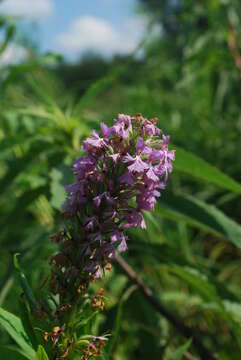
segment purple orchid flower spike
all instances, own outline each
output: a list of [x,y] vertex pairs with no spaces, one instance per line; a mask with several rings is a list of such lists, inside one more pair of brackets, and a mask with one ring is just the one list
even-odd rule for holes
[[[90,271],[94,277],[101,275],[106,265],[113,256],[114,246],[118,252],[125,251],[127,247],[126,242],[127,238],[125,230],[135,227],[146,228],[142,210],[152,211],[157,200],[160,196],[160,190],[163,190],[169,174],[172,170],[172,163],[175,158],[175,151],[168,149],[169,136],[164,135],[158,127],[156,119],[149,120],[140,116],[132,117],[121,113],[110,128],[103,121],[100,126],[102,135],[101,136],[94,130],[92,135],[83,142],[84,155],[75,161],[73,169],[77,181],[67,188],[68,197],[64,205],[64,216],[72,221],[80,222],[78,219],[85,219],[80,233],[85,235],[82,240],[87,251],[83,251],[81,262],[86,265],[91,261]],[[136,203],[136,208],[130,207],[130,198]]]
[[[128,230],[135,228],[146,229],[146,225],[143,212],[153,210],[165,187],[168,176],[172,171],[172,163],[175,158],[175,151],[169,149],[169,136],[164,135],[157,125],[157,119],[146,119],[139,115],[132,117],[128,115],[120,114],[112,126],[108,127],[104,122],[100,124],[101,136],[97,131],[93,131],[92,135],[83,142],[83,148],[84,154],[74,162],[73,171],[75,178],[74,183],[66,187],[67,198],[63,206],[63,217],[66,222],[66,229],[55,237],[55,241],[61,245],[59,253],[51,258],[51,273],[50,286],[52,295],[57,295],[61,302],[55,317],[64,321],[60,326],[65,327],[66,312],[62,318],[61,313],[68,304],[68,309],[74,308],[74,315],[77,307],[85,305],[103,310],[104,303],[102,295],[98,293],[91,299],[91,294],[88,290],[89,284],[102,276],[111,269],[111,263],[114,259],[116,254],[126,251],[128,239],[127,234]],[[63,331],[58,340],[62,342],[57,350],[54,343],[54,351],[57,351],[55,358],[65,358],[67,338]],[[84,351],[83,359],[87,360],[92,352],[93,346],[98,347],[98,338],[94,337]],[[49,338],[52,333],[45,332]],[[96,355],[101,353],[96,348]]]

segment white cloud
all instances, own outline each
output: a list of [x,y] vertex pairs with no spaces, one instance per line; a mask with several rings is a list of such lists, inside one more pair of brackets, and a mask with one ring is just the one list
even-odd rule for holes
[[24,60],[27,56],[27,50],[20,46],[15,44],[10,44],[4,52],[4,53],[0,55],[0,66],[10,65],[15,64]]
[[141,18],[134,18],[128,19],[123,23],[121,25],[121,30],[110,23],[103,19],[91,16],[81,16],[73,21],[73,22],[69,28],[65,33],[59,35],[56,40],[58,45],[59,50],[71,56],[81,54],[86,51],[90,50],[95,51],[104,55],[110,55],[114,53],[125,54],[123,53],[128,53],[134,50],[142,38],[146,28],[146,22]]
[[0,5],[0,12],[6,14],[15,16],[19,16],[32,20],[38,20],[46,17],[51,14],[54,8],[54,4],[52,0],[4,0]]

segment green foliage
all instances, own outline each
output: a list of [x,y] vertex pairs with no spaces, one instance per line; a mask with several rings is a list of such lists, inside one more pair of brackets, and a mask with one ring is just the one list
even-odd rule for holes
[[180,147],[174,146],[173,148],[176,150],[177,154],[175,162],[174,169],[177,170],[201,180],[211,183],[221,188],[240,194],[241,192],[241,185],[236,181],[235,181],[227,175],[222,172],[199,157],[191,153],[186,151]]
[[47,354],[46,353],[45,348],[44,350],[43,346],[39,345],[38,349],[35,356],[34,360],[48,360],[49,358]]
[[181,360],[183,358],[184,354],[188,349],[190,346],[192,341],[190,340],[188,340],[185,344],[181,346],[171,355],[166,359],[169,360]]
[[31,345],[31,343],[26,333],[22,323],[20,319],[14,315],[1,308],[0,309],[0,322],[1,326],[5,329],[13,339],[20,347],[22,351],[26,358],[32,360],[35,352],[34,351]]
[[[1,260],[0,301],[10,312],[0,309],[1,337],[0,353],[4,359],[47,359],[48,347],[43,343],[40,320],[33,323],[30,312],[36,300],[45,296],[44,285],[49,274],[48,257],[56,250],[49,238],[61,225],[60,209],[65,195],[64,186],[72,182],[71,167],[73,162],[81,153],[81,142],[103,119],[107,122],[119,112],[132,113],[141,112],[149,117],[158,115],[160,128],[170,133],[176,152],[176,162],[166,190],[162,195],[153,214],[146,214],[147,231],[130,231],[126,257],[141,278],[154,289],[157,296],[167,307],[200,333],[207,340],[207,346],[222,359],[235,360],[240,358],[241,346],[241,290],[240,286],[241,270],[241,215],[240,198],[241,190],[240,137],[241,133],[240,118],[241,107],[240,86],[240,73],[228,43],[231,22],[238,45],[241,33],[240,2],[236,1],[152,1],[144,0],[152,24],[161,25],[161,32],[143,44],[141,58],[132,56],[105,61],[97,58],[85,60],[78,65],[58,65],[58,57],[50,54],[41,57],[35,56],[20,64],[0,68],[1,97],[0,102],[0,227]],[[155,312],[138,291],[129,284],[128,279],[116,268],[98,284],[106,289],[107,306],[104,312],[95,318],[79,318],[80,326],[93,327],[95,334],[107,332],[112,334],[104,354],[104,359],[181,359],[186,350],[198,360],[198,354],[191,340],[185,341],[179,333]],[[0,26],[5,36],[1,38],[0,53],[5,51],[10,42],[15,41],[16,28],[13,19],[0,17]],[[15,256],[15,271],[12,259],[14,253],[21,253],[21,271]],[[47,306],[54,306],[51,299]],[[47,324],[50,331],[53,324]],[[21,315],[21,319],[11,313]]]
[[21,287],[31,309],[31,311],[36,311],[37,309],[37,302],[35,298],[31,288],[27,280],[25,275],[21,269],[17,257],[20,254],[16,254],[15,253],[13,263],[14,261],[14,267],[15,269],[18,273],[19,281],[21,285]]
[[234,243],[237,247],[241,248],[241,226],[233,221],[214,206],[208,204],[189,195],[177,195],[166,193],[163,196],[157,208],[157,213],[168,218],[180,221],[183,221],[191,226],[199,228],[216,236],[224,238]]
[[12,360],[25,360],[29,358],[25,356],[24,357],[24,353],[16,347],[6,346],[0,346],[0,350],[2,358]]

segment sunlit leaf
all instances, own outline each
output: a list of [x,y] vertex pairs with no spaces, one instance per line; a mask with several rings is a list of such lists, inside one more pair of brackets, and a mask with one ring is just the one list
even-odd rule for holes
[[174,169],[180,170],[180,171],[188,174],[199,179],[213,184],[230,191],[241,194],[241,184],[234,180],[230,177],[200,157],[181,148],[177,146],[172,147],[176,150],[176,159],[174,163]]
[[39,345],[34,360],[48,360],[49,358],[43,346]]
[[241,226],[227,216],[213,205],[208,204],[189,195],[175,195],[167,192],[161,197],[156,210],[156,214],[178,221],[182,221],[196,228],[198,228],[205,232],[210,233],[218,237],[228,240],[241,249]]
[[183,358],[184,353],[187,351],[190,346],[192,342],[191,338],[190,340],[189,340],[183,345],[178,348],[174,353],[169,356],[168,356],[167,360],[182,360]]

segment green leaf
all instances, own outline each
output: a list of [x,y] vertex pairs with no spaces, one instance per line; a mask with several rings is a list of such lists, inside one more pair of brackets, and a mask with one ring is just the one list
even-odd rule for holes
[[117,313],[116,315],[114,327],[112,333],[113,331],[113,336],[108,343],[107,347],[106,352],[109,356],[113,353],[113,349],[114,349],[117,343],[121,327],[121,323],[123,308],[124,303],[128,300],[131,295],[137,288],[137,286],[135,285],[133,285],[127,289],[122,296],[119,302],[117,309]]
[[166,359],[169,360],[182,360],[184,353],[187,351],[191,344],[192,340],[190,338],[185,344],[181,346],[172,354]]
[[161,198],[156,208],[156,213],[167,218],[178,221],[182,221],[194,227],[202,230],[205,232],[210,233],[218,237],[228,240],[241,249],[241,226],[235,222],[214,206],[206,203],[191,196],[185,195],[176,195],[166,192]]
[[208,302],[214,302],[218,303],[222,308],[222,304],[217,293],[214,285],[210,283],[208,279],[202,274],[200,273],[195,269],[186,267],[185,268],[178,266],[174,265],[172,266],[167,266],[167,268],[169,272],[174,274],[178,277],[184,281],[196,292],[200,295],[202,299]]
[[241,194],[241,185],[230,177],[206,161],[199,157],[177,146],[172,147],[176,150],[176,159],[174,163],[174,168],[175,168],[185,173],[218,186],[224,189],[229,190],[236,193]]
[[49,142],[45,140],[40,140],[42,141],[36,141],[33,145],[23,157],[19,158],[13,159],[7,163],[9,169],[8,171],[2,179],[0,179],[0,187],[2,192],[4,192],[8,187],[21,172],[26,171],[26,169],[31,163],[37,159],[40,153],[44,150],[48,149],[49,145]]
[[20,283],[23,291],[25,295],[29,305],[32,312],[36,311],[38,305],[32,290],[26,278],[24,273],[19,264],[17,256],[20,254],[14,254],[14,261],[13,259],[15,269],[18,273]]
[[7,210],[0,219],[0,226],[4,226],[4,224],[9,223],[14,223],[17,228],[19,220],[21,222],[22,222],[24,217],[26,217],[27,210],[28,206],[32,203],[41,195],[46,193],[48,188],[43,186],[40,187],[32,190],[29,190],[26,192],[16,200],[14,207],[11,211],[7,212]]
[[16,347],[12,346],[0,346],[0,351],[1,357],[2,359],[13,360],[24,360],[28,359],[20,349]]
[[22,323],[21,319],[9,312],[1,308],[0,309],[0,324],[20,347],[23,351],[25,356],[29,359],[31,360],[34,358],[35,352],[31,345],[30,339],[26,333]]
[[34,360],[49,360],[49,358],[43,346],[41,345],[39,345],[38,348],[37,352],[35,356]]
[[31,321],[30,315],[30,311],[27,305],[27,301],[24,296],[19,298],[19,309],[22,322],[23,325],[26,332],[27,333],[33,347],[35,350],[37,347],[37,339]]

